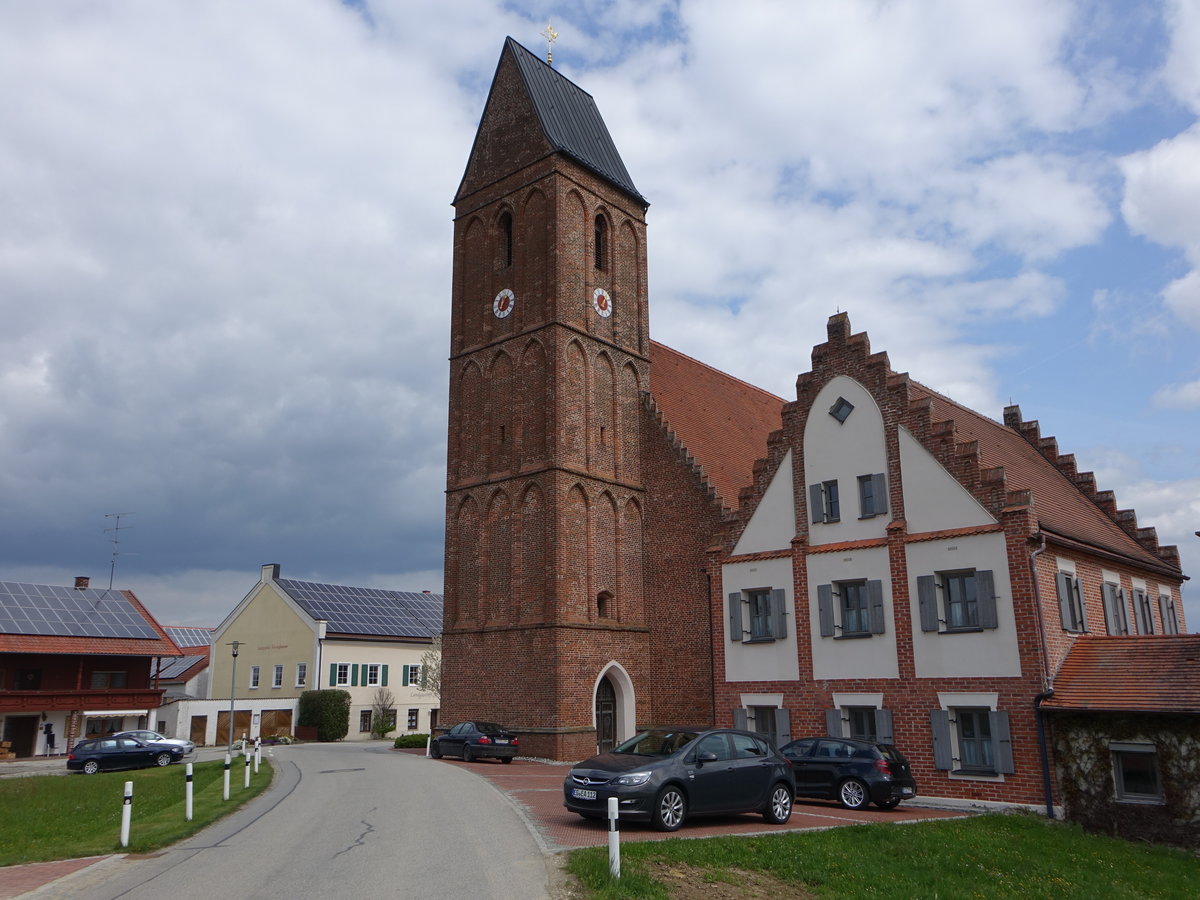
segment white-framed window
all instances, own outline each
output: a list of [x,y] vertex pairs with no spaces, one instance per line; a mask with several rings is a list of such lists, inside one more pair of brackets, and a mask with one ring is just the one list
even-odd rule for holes
[[858,476],[858,483],[860,506],[860,517],[865,519],[884,514],[888,511],[886,477],[884,473],[878,473]]
[[334,673],[333,686],[346,686],[350,685],[351,666],[349,663],[336,663],[334,666]]
[[836,479],[809,485],[810,518],[813,524],[840,522],[840,504],[838,483]]
[[1129,635],[1129,621],[1126,606],[1126,595],[1123,587],[1116,583],[1106,580],[1102,585],[1102,594],[1107,630],[1109,635]]
[[257,689],[260,685],[260,667],[256,665],[251,667],[250,672],[249,687],[252,689]]
[[819,630],[822,637],[847,638],[860,638],[885,632],[882,580],[854,580],[817,586]]
[[403,686],[419,687],[421,683],[422,672],[420,664],[413,664],[403,666],[403,677],[402,682]]
[[1108,745],[1112,762],[1115,794],[1118,802],[1148,804],[1160,804],[1164,801],[1161,782],[1159,775],[1156,745],[1147,743],[1109,741]]
[[1067,631],[1082,633],[1088,630],[1087,625],[1086,608],[1083,601],[1080,580],[1072,573],[1060,570],[1056,575],[1056,586],[1061,615],[1062,628]]
[[1170,593],[1160,593],[1159,599],[1160,613],[1162,621],[1163,634],[1179,634],[1179,627],[1174,598]]
[[917,576],[917,590],[922,631],[949,634],[998,628],[997,607],[992,570],[967,569]]
[[277,688],[281,688],[283,685],[284,671],[284,666],[281,664],[274,665],[272,687]]
[[971,777],[992,777],[1014,773],[1014,767],[1008,713],[985,706],[971,706],[963,704],[931,712],[935,768],[947,770],[955,775]]
[[728,595],[728,608],[730,639],[746,643],[769,642],[787,637],[787,608],[786,593],[783,589],[765,588],[754,588],[733,592]]
[[380,670],[381,668],[379,664],[366,664],[364,667],[364,684],[367,686],[378,686],[381,684],[380,677]]
[[307,663],[301,662],[296,665],[296,687],[302,687],[306,686],[307,678]]
[[409,708],[407,714],[407,727],[409,731],[418,729],[419,715],[419,709],[415,708]]
[[360,711],[359,733],[366,733],[371,731],[372,713],[372,709],[364,709]]

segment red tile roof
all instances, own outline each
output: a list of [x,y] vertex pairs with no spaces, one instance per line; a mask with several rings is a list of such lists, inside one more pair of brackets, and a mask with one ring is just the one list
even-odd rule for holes
[[1055,695],[1042,705],[1049,709],[1188,713],[1200,715],[1200,635],[1173,635],[1169,636],[1083,636],[1077,639],[1054,681]]
[[767,437],[782,426],[783,399],[737,379],[652,340],[650,356],[651,363],[650,392],[668,427],[702,468],[706,478],[726,508],[737,509],[739,491],[752,483],[754,462],[767,455]]
[[1004,467],[1008,490],[1028,490],[1032,492],[1040,527],[1053,533],[1113,552],[1139,563],[1164,568],[1164,561],[1148,551],[1120,527],[1017,431],[953,401],[916,382],[910,382],[914,399],[927,397],[932,399],[934,421],[953,420],[959,442],[978,441],[981,465],[986,468]]

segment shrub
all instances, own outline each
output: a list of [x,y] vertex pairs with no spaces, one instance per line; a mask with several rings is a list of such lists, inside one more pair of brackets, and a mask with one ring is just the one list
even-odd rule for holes
[[398,749],[409,748],[424,748],[429,738],[428,734],[412,733],[396,737],[394,743],[394,748]]
[[317,727],[317,741],[328,742],[341,740],[347,735],[349,728],[351,697],[349,692],[338,689],[328,689],[317,691],[306,691],[301,694],[299,704],[298,725]]

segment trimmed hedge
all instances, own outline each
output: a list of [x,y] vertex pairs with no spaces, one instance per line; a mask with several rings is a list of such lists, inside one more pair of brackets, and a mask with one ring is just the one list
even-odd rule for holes
[[345,738],[349,730],[351,699],[349,692],[338,689],[327,689],[318,691],[306,691],[301,694],[299,701],[298,725],[317,727],[317,741],[328,742],[337,741]]
[[424,748],[429,738],[428,734],[413,733],[399,736],[395,738],[394,744],[394,748],[398,749],[413,748]]

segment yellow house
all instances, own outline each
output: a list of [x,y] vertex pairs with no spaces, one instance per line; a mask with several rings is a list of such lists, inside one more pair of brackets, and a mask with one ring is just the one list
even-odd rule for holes
[[[351,713],[347,741],[371,738],[372,712],[378,701],[391,694],[390,715],[395,717],[395,735],[413,732],[429,733],[437,722],[438,695],[420,689],[422,659],[442,628],[443,596],[429,592],[407,592],[281,579],[279,564],[262,565],[259,582],[213,632],[208,698],[213,701],[233,699],[234,738],[294,735],[300,693],[334,687],[351,693]],[[206,732],[217,745],[227,742],[230,710],[214,703],[215,721],[206,725]]]

